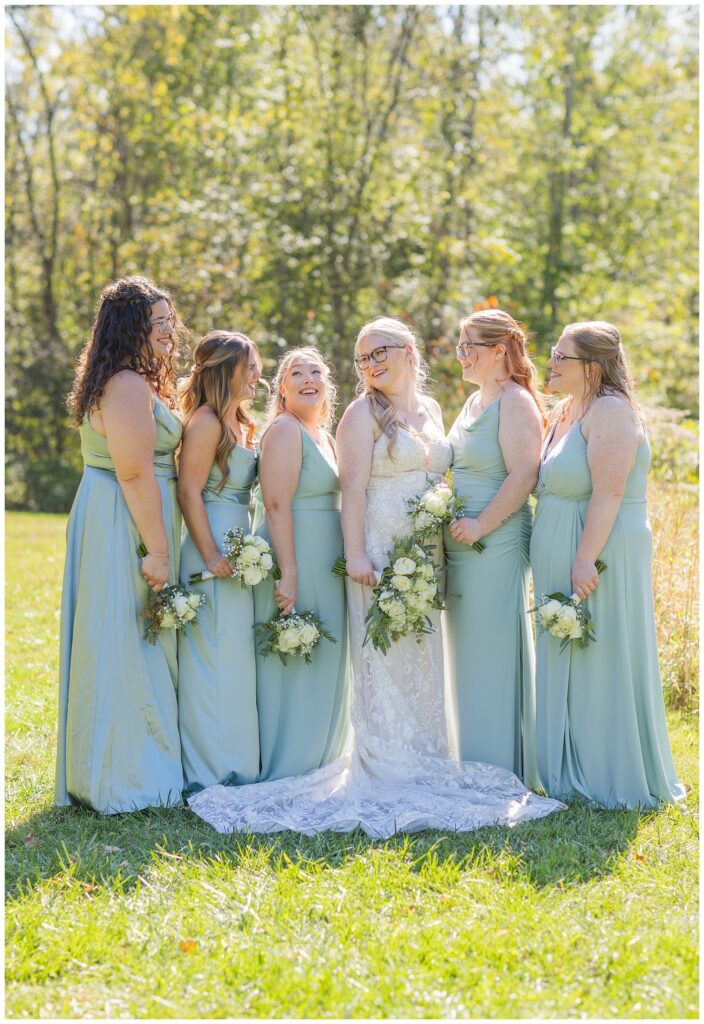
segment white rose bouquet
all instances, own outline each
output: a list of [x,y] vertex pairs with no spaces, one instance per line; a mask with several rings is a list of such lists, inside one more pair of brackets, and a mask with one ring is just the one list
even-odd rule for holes
[[146,621],[144,638],[154,646],[161,630],[174,628],[185,633],[186,625],[196,621],[198,607],[206,601],[205,595],[190,592],[184,587],[178,584],[165,587],[158,593],[151,594],[141,614]]
[[[413,633],[418,643],[424,635],[435,631],[428,614],[431,609],[443,608],[439,590],[438,571],[430,556],[431,547],[420,546],[414,536],[400,540],[396,538],[392,550],[387,553],[390,563],[382,572],[373,590],[374,597],[366,617],[366,632],[363,644],[370,642],[374,648],[386,654],[394,641]],[[336,575],[346,575],[346,566],[344,558],[338,558],[331,569]]]
[[[584,648],[595,640],[594,625],[588,611],[575,593],[569,597],[560,591],[546,596],[530,613],[536,613],[536,621],[541,630],[561,640],[560,653],[573,641],[578,648]],[[603,561],[597,560],[595,564],[599,575],[608,567]]]
[[336,639],[326,628],[319,616],[309,611],[298,613],[294,611],[288,615],[277,615],[267,622],[255,627],[258,638],[258,650],[264,656],[278,654],[281,660],[285,664],[289,655],[304,658],[307,663],[311,663],[311,653],[323,637],[333,643],[337,643]]
[[[452,473],[449,471],[443,479],[420,495],[408,501],[408,514],[412,520],[416,539],[422,543],[433,539],[442,528],[464,515],[464,506],[462,500],[454,490]],[[480,554],[485,548],[485,546],[480,540],[470,546]]]
[[[279,578],[280,574],[274,559],[270,545],[264,538],[245,533],[241,527],[226,531],[223,538],[223,554],[234,570],[231,578],[236,579],[249,586],[255,586],[272,574],[274,579]],[[193,573],[189,578],[190,585],[210,579],[215,578],[214,574],[207,571]]]

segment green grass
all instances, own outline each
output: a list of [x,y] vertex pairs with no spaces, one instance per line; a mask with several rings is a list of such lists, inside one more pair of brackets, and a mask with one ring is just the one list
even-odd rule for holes
[[251,838],[220,836],[185,810],[166,810],[104,818],[84,811],[51,808],[54,763],[59,603],[65,517],[16,513],[7,518],[7,662],[6,1013],[8,1017],[204,1018],[211,1017],[570,1017],[697,1018],[697,725],[692,703],[668,713],[676,766],[688,790],[688,807],[651,813],[598,811],[582,805],[515,829],[489,828],[464,836],[430,832],[376,843],[359,834],[310,838],[291,835]]

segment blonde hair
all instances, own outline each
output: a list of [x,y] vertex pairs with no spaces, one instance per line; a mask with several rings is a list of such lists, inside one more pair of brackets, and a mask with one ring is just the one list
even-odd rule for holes
[[[577,354],[589,363],[584,364],[587,387],[585,413],[595,398],[605,395],[617,393],[624,397],[638,417],[642,420],[642,414],[635,396],[635,384],[629,368],[621,342],[620,332],[613,324],[603,321],[586,321],[569,324],[562,330],[562,336],[567,336],[573,340]],[[591,369],[587,372],[587,364]]]
[[[221,436],[215,451],[215,462],[223,475],[217,490],[222,491],[229,475],[228,457],[238,441],[227,421],[227,417],[233,403],[236,404],[236,419],[244,426],[247,443],[251,445],[255,432],[255,425],[244,407],[252,405],[247,393],[246,380],[250,358],[253,353],[261,372],[261,360],[256,345],[243,333],[213,330],[199,340],[194,351],[194,364],[189,375],[178,382],[179,403],[184,417],[184,425],[188,423],[197,409],[206,404],[212,409],[221,426]],[[231,384],[232,375],[236,373],[236,386],[234,396]]]
[[285,375],[297,359],[307,359],[316,361],[322,368],[325,387],[325,397],[321,411],[320,424],[327,431],[332,426],[337,399],[337,389],[332,376],[331,368],[320,351],[314,346],[305,346],[288,350],[279,361],[271,386],[270,396],[266,412],[266,429],[280,415],[286,411],[285,402],[280,390]]
[[[403,321],[394,317],[382,316],[364,324],[357,335],[354,351],[356,357],[361,340],[371,335],[379,335],[399,347],[411,346],[413,355],[412,370],[416,391],[422,394],[427,394],[428,369],[418,347],[418,340],[413,330]],[[394,405],[387,396],[369,384],[358,367],[356,367],[358,381],[356,393],[359,397],[366,397],[371,413],[382,432],[386,435],[390,454],[398,434],[399,422]]]
[[527,352],[527,333],[524,325],[516,320],[508,313],[499,309],[489,309],[475,312],[459,321],[461,333],[473,326],[479,333],[481,340],[494,343],[504,343],[506,363],[510,378],[528,391],[538,407],[544,426],[546,422],[545,403],[538,389],[538,377],[536,369]]

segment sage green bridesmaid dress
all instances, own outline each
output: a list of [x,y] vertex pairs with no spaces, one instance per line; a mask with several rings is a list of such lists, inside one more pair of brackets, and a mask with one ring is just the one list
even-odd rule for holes
[[[285,666],[276,655],[265,658],[257,652],[257,695],[261,764],[260,781],[295,775],[325,765],[341,754],[347,745],[350,731],[348,703],[349,685],[349,663],[344,579],[331,573],[333,562],[344,552],[340,520],[340,491],[337,471],[322,453],[310,435],[301,426],[302,462],[298,484],[292,503],[298,588],[296,610],[317,613],[338,642],[334,644],[322,638],[312,654],[310,665],[301,658],[288,658]],[[273,580],[266,580],[254,588],[255,620],[261,624],[277,614]],[[255,516],[255,529],[271,543],[259,494]]]
[[[481,539],[486,548],[481,554],[468,545],[455,542],[447,528],[444,532],[447,573],[447,592],[445,622],[450,698],[455,703],[460,760],[485,762],[508,769],[520,777],[532,789],[538,784],[534,745],[534,653],[531,627],[527,614],[529,607],[529,549],[532,514],[527,502],[499,527]],[[466,405],[447,436],[453,450],[452,468],[456,493],[462,497],[467,515],[474,518],[488,505],[508,475],[498,438],[501,404],[499,399],[485,408],[473,422],[468,422]]]
[[[253,588],[233,579],[217,578],[194,584],[192,589],[206,595],[206,602],[199,610],[197,625],[178,638],[179,676],[179,721],[186,792],[190,794],[215,783],[237,784],[254,782],[259,772],[259,750],[254,643],[254,611]],[[221,550],[224,532],[239,527],[249,533],[251,492],[257,469],[257,454],[237,444],[228,457],[229,475],[223,490],[218,490],[222,474],[217,465],[213,465],[202,495],[213,536]],[[206,568],[194,542],[184,527],[181,555],[181,581],[188,588],[190,575]]]
[[[652,536],[646,508],[646,484],[650,461],[650,446],[645,438],[637,451],[614,526],[599,557],[608,565],[587,605],[595,626],[596,641],[583,650],[570,645],[560,654],[560,640],[538,631],[536,652],[537,754],[539,774],[548,794],[568,798],[578,795],[608,807],[651,807],[684,799],[684,789],[677,779],[669,745],[657,651],[651,576]],[[537,507],[531,545],[531,559],[536,597],[555,591],[571,594],[571,569],[583,528],[592,487],[585,440],[578,421],[542,461],[537,489]]]
[[[95,431],[86,416],[80,430],[84,471],[68,520],[61,614],[58,747],[55,792],[56,805],[81,804],[107,815],[151,806],[180,804],[183,780],[177,714],[177,643],[175,630],[162,631],[155,646],[143,639],[144,620],[139,616],[151,592],[140,573],[141,559],[136,552],[141,540],[117,480],[105,437]],[[183,431],[179,418],[157,399],[153,408],[157,429],[153,468],[159,486],[170,560],[169,583],[178,580],[181,517],[176,498],[175,452]]]

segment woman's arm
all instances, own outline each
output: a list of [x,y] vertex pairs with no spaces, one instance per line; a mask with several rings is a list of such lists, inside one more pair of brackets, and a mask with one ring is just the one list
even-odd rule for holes
[[459,543],[472,544],[501,525],[524,504],[537,482],[542,440],[542,422],[538,408],[529,393],[523,389],[512,388],[501,397],[499,441],[507,471],[507,476],[496,494],[479,515],[473,518],[463,517],[450,525],[449,530],[454,539]]
[[232,567],[219,549],[212,533],[202,493],[214,462],[216,449],[221,437],[221,425],[213,411],[208,406],[202,406],[194,414],[185,428],[179,464],[178,487],[178,497],[188,531],[206,565],[208,571],[219,577],[223,578],[232,575]]
[[294,522],[291,504],[297,488],[302,464],[302,440],[298,423],[285,413],[276,419],[267,430],[262,440],[259,473],[268,529],[282,576],[276,585],[275,596],[279,609],[285,614],[289,614],[294,607],[297,594],[297,570],[294,534]]
[[348,577],[356,582],[368,586],[374,586],[377,580],[374,567],[365,550],[364,528],[366,513],[366,489],[370,478],[374,437],[374,421],[365,399],[358,399],[348,406],[339,424],[337,432],[338,461],[342,495],[342,505],[341,520]]
[[156,424],[153,414],[153,394],[144,379],[134,371],[126,370],[118,373],[109,380],[100,403],[100,411],[108,448],[124,498],[141,538],[149,553],[142,561],[141,571],[148,584],[156,591],[162,590],[168,580],[169,570],[168,544],[162,516],[161,493],[153,470],[153,459],[156,440]]
[[583,424],[587,447],[587,458],[592,480],[592,494],[588,504],[584,528],[577,550],[572,570],[572,588],[580,598],[585,598],[597,588],[599,580],[595,562],[607,542],[618,513],[628,476],[633,466],[640,438],[640,431],[631,409],[624,400],[615,396],[603,396],[594,401]]

